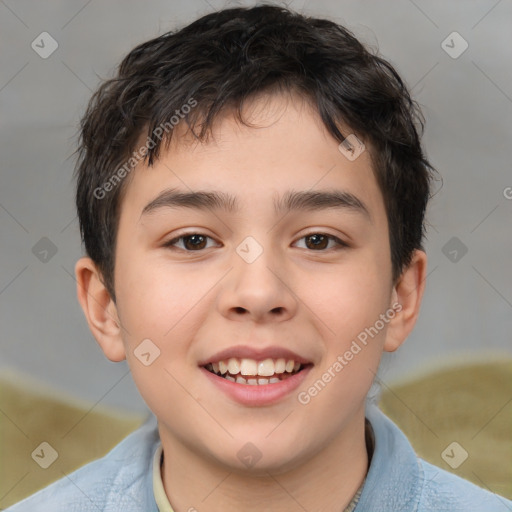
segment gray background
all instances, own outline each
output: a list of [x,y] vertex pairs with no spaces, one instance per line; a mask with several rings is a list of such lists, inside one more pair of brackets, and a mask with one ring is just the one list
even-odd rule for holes
[[[0,371],[15,371],[44,385],[91,402],[139,411],[146,409],[123,363],[111,363],[105,358],[90,333],[76,299],[73,268],[81,250],[74,205],[72,173],[78,120],[100,77],[108,79],[123,56],[138,43],[185,24],[206,13],[236,3],[211,0],[169,1],[50,1],[0,0],[0,320],[1,324]],[[512,2],[506,0],[458,1],[312,1],[296,0],[288,5],[309,14],[327,17],[344,24],[391,61],[408,83],[424,111],[427,122],[425,138],[426,153],[445,181],[430,205],[427,247],[429,272],[422,313],[415,331],[398,353],[386,361],[385,383],[433,368],[470,360],[512,357],[512,273],[510,269],[512,250],[511,222],[512,206],[511,140],[512,111]],[[47,60],[40,57],[30,45],[45,30],[58,42],[58,48]],[[467,50],[455,60],[440,45],[455,30],[470,44]],[[51,240],[58,252],[45,262],[37,258],[32,249],[43,236]],[[460,43],[447,41],[457,50]],[[463,243],[468,251],[461,259]],[[455,236],[455,245],[445,245]]]

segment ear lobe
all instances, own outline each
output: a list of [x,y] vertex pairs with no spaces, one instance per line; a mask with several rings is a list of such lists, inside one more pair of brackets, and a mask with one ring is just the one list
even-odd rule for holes
[[86,317],[90,330],[108,359],[115,362],[124,360],[126,355],[121,334],[121,325],[119,320],[116,306],[102,280],[101,275],[93,261],[87,257],[83,257],[75,264],[75,274],[77,282],[77,297]]
[[389,323],[384,346],[384,351],[391,352],[397,350],[406,339],[412,330],[418,318],[424,291],[425,285],[427,262],[427,257],[424,251],[416,250],[413,255],[410,265],[404,270],[397,283],[394,285],[391,298],[391,307],[397,304],[395,317]]

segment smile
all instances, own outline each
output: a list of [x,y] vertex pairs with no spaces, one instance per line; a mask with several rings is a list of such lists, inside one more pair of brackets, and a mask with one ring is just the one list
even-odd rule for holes
[[204,367],[211,373],[235,383],[256,386],[274,384],[278,383],[300,372],[306,365],[291,359],[280,358],[276,359],[269,358],[259,361],[247,358],[231,358],[217,362],[209,363]]

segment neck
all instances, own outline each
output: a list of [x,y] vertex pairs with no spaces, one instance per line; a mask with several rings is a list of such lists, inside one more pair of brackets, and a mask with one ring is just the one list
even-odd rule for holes
[[314,510],[320,512],[344,509],[350,502],[364,480],[368,469],[368,457],[365,440],[364,407],[339,434],[326,442],[313,456],[296,464],[293,468],[283,472],[273,471],[260,471],[257,475],[244,473],[211,460],[182,443],[160,424],[159,429],[164,452],[164,462],[162,466],[162,479],[165,491],[175,512],[199,511],[204,512],[227,512],[271,510],[277,512],[295,510]]

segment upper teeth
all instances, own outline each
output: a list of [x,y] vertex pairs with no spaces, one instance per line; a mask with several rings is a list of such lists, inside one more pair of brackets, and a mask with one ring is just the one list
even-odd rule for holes
[[280,358],[275,360],[270,358],[260,361],[244,358],[240,359],[236,358],[231,358],[227,360],[222,360],[216,363],[211,363],[211,367],[215,373],[225,374],[228,372],[233,375],[240,374],[245,376],[250,375],[269,376],[286,372],[291,373],[300,369],[300,363],[293,360],[287,360]]

